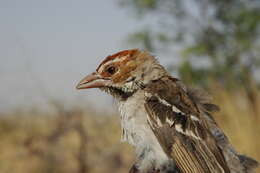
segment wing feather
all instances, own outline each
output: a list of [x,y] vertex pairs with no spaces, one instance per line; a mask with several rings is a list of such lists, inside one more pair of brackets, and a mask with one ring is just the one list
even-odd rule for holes
[[148,85],[145,89],[147,99],[145,106],[148,113],[148,122],[162,147],[168,156],[174,160],[181,173],[228,173],[230,172],[222,152],[218,146],[213,136],[207,127],[206,123],[200,115],[200,111],[194,102],[189,97],[184,88],[178,84],[177,80],[168,77],[155,81]]

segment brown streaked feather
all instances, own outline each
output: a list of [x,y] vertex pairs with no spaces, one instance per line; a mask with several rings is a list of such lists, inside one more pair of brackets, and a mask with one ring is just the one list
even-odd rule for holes
[[171,104],[174,105],[183,112],[187,114],[190,114],[199,115],[199,111],[195,104],[192,101],[187,95],[187,94],[183,88],[179,85],[177,80],[168,76],[164,77],[159,80],[156,80],[150,83],[151,84],[147,86],[146,91],[149,93],[157,93],[157,95],[161,98],[162,98]]
[[239,155],[239,158],[244,167],[245,167],[246,173],[252,173],[254,169],[258,167],[259,165],[259,163],[255,160],[251,158],[244,155]]
[[131,49],[129,50],[124,50],[112,55],[108,56],[101,62],[96,71],[98,71],[98,70],[101,66],[107,62],[108,62],[114,59],[119,57],[119,58],[124,56],[128,56],[130,57],[134,55],[134,54],[140,50],[136,49]]
[[128,62],[126,66],[126,64],[121,64],[121,69],[119,70],[121,70],[119,74],[115,75],[112,80],[113,80],[114,83],[118,83],[124,81],[131,76],[131,73],[130,72],[137,68],[137,64],[136,64],[133,62]]
[[[154,132],[159,142],[166,153],[170,158],[173,158],[176,163],[176,165],[182,173],[191,173],[189,172],[196,173],[221,173],[223,168],[219,164],[219,162],[211,151],[207,144],[203,141],[198,139],[194,139],[193,137],[184,135],[178,132],[172,127],[165,123],[162,127],[156,126],[151,125]],[[151,124],[155,124],[154,119],[152,119]],[[149,111],[149,115],[153,113]],[[152,109],[146,108],[150,110]],[[227,172],[229,171],[224,171]]]
[[[147,102],[145,106],[149,116],[148,119],[150,125],[163,148],[170,158],[174,159],[181,173],[188,173],[192,172],[197,173],[228,173],[230,172],[222,152],[218,146],[213,136],[207,127],[208,127],[202,116],[200,115],[201,111],[196,104],[190,97],[182,86],[177,83],[180,82],[169,77],[164,77],[159,80],[154,81],[145,88],[145,91],[151,95],[152,97],[147,98]],[[181,112],[181,114],[174,112],[170,105],[177,107]],[[173,121],[174,125],[167,124],[167,119]],[[192,116],[197,116],[196,120],[192,119]],[[161,101],[165,101],[165,103]]]
[[208,112],[216,112],[220,110],[220,108],[216,105],[211,103],[212,98],[206,93],[203,91],[199,89],[189,88],[187,88],[187,93],[190,98],[193,102],[198,103],[201,105],[202,105],[203,109]]
[[[158,101],[156,102],[155,98],[147,101],[146,108],[149,115],[149,123],[163,148],[168,155],[170,157],[174,159],[179,167],[179,169],[186,173],[190,169],[193,167],[197,172],[201,172],[203,169],[205,172],[221,172],[222,166],[219,165],[225,165],[223,156],[221,152],[214,142],[216,140],[210,140],[204,136],[209,132],[205,129],[197,122],[190,122],[186,130],[186,136],[176,130],[174,126],[172,128],[168,123],[167,125],[166,119],[170,117],[175,120],[175,124],[180,123],[188,123],[186,121],[192,121],[188,119],[180,121],[177,120],[181,118],[176,117],[176,113],[172,112],[170,108],[162,104]],[[192,131],[198,138],[189,135],[188,131]],[[221,153],[220,157],[217,153]],[[214,165],[218,165],[215,169]],[[185,127],[182,125],[183,129]],[[206,170],[211,170],[209,171],[205,171]],[[224,172],[228,172],[227,170]],[[160,121],[160,123],[157,122]]]

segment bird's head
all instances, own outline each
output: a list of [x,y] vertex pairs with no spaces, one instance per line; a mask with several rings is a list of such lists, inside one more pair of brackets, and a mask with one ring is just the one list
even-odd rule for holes
[[167,74],[166,70],[158,63],[156,59],[147,52],[136,49],[129,50],[124,50],[112,55],[105,58],[98,67],[96,71],[87,76],[80,81],[76,88],[78,89],[99,88],[108,92],[114,96],[124,98],[129,96],[139,89],[143,88],[148,83],[152,80],[155,80]]

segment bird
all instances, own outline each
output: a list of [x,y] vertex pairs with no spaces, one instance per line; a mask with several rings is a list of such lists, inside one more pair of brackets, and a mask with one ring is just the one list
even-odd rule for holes
[[88,75],[80,81],[76,87],[78,89],[98,88],[113,96],[117,100],[120,115],[122,132],[121,140],[127,142],[135,148],[136,160],[128,173],[251,173],[258,165],[257,161],[244,155],[239,154],[230,143],[227,137],[217,124],[212,115],[212,113],[219,110],[218,106],[212,103],[208,95],[197,89],[193,89],[185,86],[181,80],[172,76],[159,62],[152,54],[147,51],[138,49],[127,49],[108,56],[100,63],[95,72]]

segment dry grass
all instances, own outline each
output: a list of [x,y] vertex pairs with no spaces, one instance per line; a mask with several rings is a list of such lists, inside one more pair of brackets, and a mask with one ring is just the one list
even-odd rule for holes
[[[254,101],[253,101],[247,97],[247,92],[242,89],[233,93],[227,92],[220,89],[216,89],[217,91],[215,96],[214,94],[215,102],[221,106],[221,111],[214,116],[218,123],[224,130],[226,134],[230,139],[231,142],[239,152],[245,154],[254,158],[260,162],[260,101],[260,92],[256,90],[253,91]],[[256,171],[260,173],[260,167]]]
[[[50,113],[35,111],[14,111],[7,115],[0,116],[0,173],[96,173],[109,172],[120,173],[127,172],[133,161],[133,151],[131,147],[126,144],[119,143],[120,137],[119,120],[117,116],[104,116],[85,110],[78,108],[74,108],[66,110],[56,105],[56,112]],[[246,91],[242,90],[231,93],[215,88],[214,91],[217,95],[214,95],[215,102],[221,106],[221,112],[214,115],[218,122],[239,152],[246,154],[260,160],[260,96],[260,92],[255,90],[255,94],[254,107],[246,95]]]

